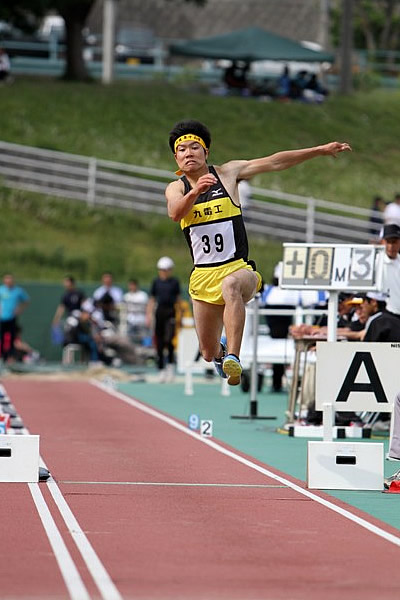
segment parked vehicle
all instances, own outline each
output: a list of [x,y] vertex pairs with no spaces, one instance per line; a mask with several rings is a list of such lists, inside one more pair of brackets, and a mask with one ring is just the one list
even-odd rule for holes
[[144,27],[133,27],[129,28],[122,28],[117,32],[116,39],[115,54],[117,62],[149,64],[154,64],[154,50],[156,46],[156,40],[152,30]]
[[24,31],[4,21],[0,21],[0,44],[6,51],[11,60],[14,56],[30,56],[35,57],[48,58],[49,54],[47,46],[42,44],[38,36],[35,32],[29,33],[31,32]]

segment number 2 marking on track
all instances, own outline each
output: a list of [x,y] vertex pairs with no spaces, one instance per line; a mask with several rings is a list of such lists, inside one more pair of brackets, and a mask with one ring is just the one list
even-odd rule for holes
[[200,434],[203,436],[208,437],[212,437],[213,431],[213,421],[211,420],[201,420],[200,425]]

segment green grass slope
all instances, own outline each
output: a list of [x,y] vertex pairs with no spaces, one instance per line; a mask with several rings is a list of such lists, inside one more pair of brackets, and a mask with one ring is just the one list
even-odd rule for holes
[[[156,261],[162,255],[170,255],[176,263],[175,272],[180,278],[185,287],[192,267],[190,255],[179,226],[167,218],[154,215],[101,208],[88,208],[79,202],[54,199],[44,199],[26,192],[3,189],[1,195],[0,226],[2,233],[0,237],[0,251],[2,258],[2,272],[12,272],[21,280],[50,282],[59,280],[67,273],[71,273],[81,282],[98,282],[104,270],[111,270],[120,284],[125,286],[130,277],[138,278],[143,286],[148,287],[156,272]],[[264,242],[259,239],[251,242],[251,255],[268,278],[282,254],[282,245],[278,242]]]
[[[361,206],[370,207],[373,194],[381,194],[389,201],[399,189],[398,178],[400,121],[398,117],[399,92],[378,90],[358,93],[349,97],[331,96],[323,105],[267,103],[252,99],[215,97],[163,82],[119,82],[107,88],[98,84],[75,84],[54,80],[25,78],[0,88],[1,122],[0,139],[7,141],[160,168],[174,169],[174,161],[167,144],[169,130],[176,121],[185,118],[197,118],[209,125],[213,136],[211,159],[216,165],[232,158],[250,158],[269,154],[280,150],[311,146],[333,140],[347,141],[353,146],[353,152],[334,158],[319,158],[283,172],[260,176],[252,182],[256,185]],[[178,275],[187,278],[191,265],[179,227],[166,218],[102,209],[94,210],[75,202],[42,199],[37,195],[2,189],[0,223],[2,232],[0,242],[3,270],[12,270],[20,279],[58,280],[66,271],[75,273],[80,280],[96,281],[103,269],[112,269],[120,282],[131,276],[137,276],[146,284],[152,279],[156,258],[162,254],[171,254],[176,261]],[[251,240],[252,253],[267,277],[281,254],[281,244],[263,240]]]

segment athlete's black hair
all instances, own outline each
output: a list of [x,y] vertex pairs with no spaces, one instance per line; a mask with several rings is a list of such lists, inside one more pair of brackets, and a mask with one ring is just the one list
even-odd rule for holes
[[173,153],[175,153],[174,148],[174,144],[177,139],[183,135],[190,133],[198,136],[202,138],[207,148],[209,148],[211,143],[211,135],[208,129],[205,125],[198,121],[192,120],[185,120],[175,124],[169,135],[169,145]]

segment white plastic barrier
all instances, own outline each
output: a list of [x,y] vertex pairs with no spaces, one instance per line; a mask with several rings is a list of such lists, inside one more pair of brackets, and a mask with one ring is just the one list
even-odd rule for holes
[[39,435],[17,435],[7,434],[5,435],[0,435],[0,482],[38,482],[39,478]]
[[308,441],[307,471],[307,487],[311,489],[335,489],[358,490],[382,490],[384,477],[383,471],[384,457],[383,444],[370,442],[344,442]]

